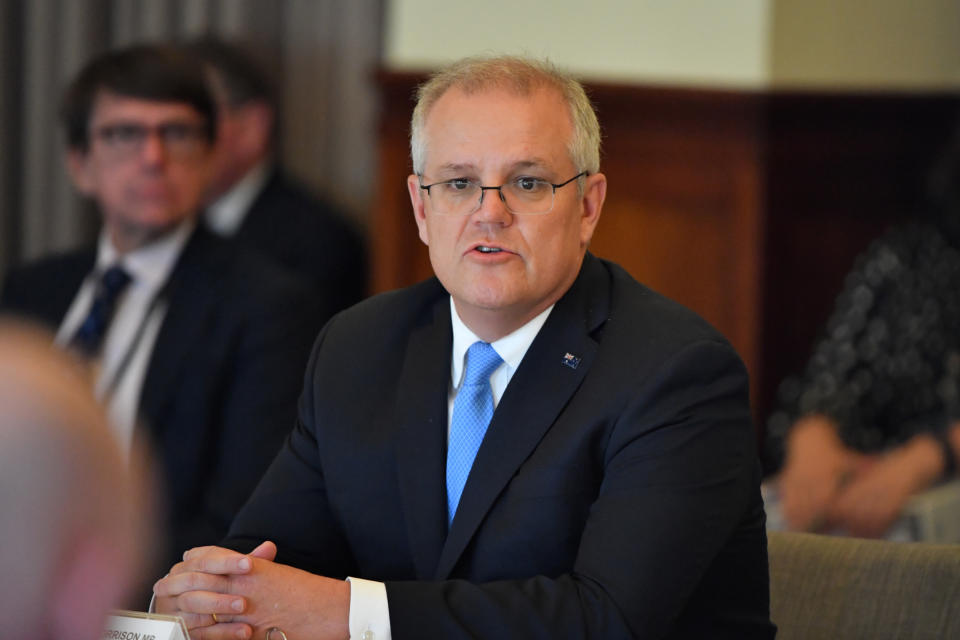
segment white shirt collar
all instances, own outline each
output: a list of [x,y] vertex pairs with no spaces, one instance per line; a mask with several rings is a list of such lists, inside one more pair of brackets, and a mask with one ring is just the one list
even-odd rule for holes
[[131,277],[135,286],[143,286],[150,290],[158,290],[167,280],[186,243],[197,223],[196,218],[191,216],[172,231],[159,239],[124,255],[119,255],[110,240],[106,229],[101,231],[98,245],[97,266],[97,274],[119,262]]
[[270,176],[271,168],[271,162],[262,162],[249,171],[226,192],[208,207],[205,213],[205,218],[208,225],[217,235],[226,236],[233,235],[239,228],[253,202],[265,186]]
[[[549,307],[515,331],[490,344],[512,372],[516,371],[526,352],[530,346],[555,305]],[[450,310],[452,323],[453,341],[451,364],[451,379],[453,388],[458,388],[463,374],[466,352],[473,343],[481,339],[466,326],[460,318],[451,296],[450,301]]]

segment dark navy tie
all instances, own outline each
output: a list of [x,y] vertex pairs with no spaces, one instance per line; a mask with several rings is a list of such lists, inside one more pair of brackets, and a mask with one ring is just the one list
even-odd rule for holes
[[448,444],[447,465],[447,477],[448,524],[452,521],[473,462],[494,412],[493,397],[489,379],[494,371],[503,361],[490,344],[478,340],[467,350],[466,365],[463,381],[454,401]]
[[114,314],[117,300],[131,280],[131,276],[118,265],[114,265],[106,270],[102,275],[96,286],[92,303],[88,314],[70,341],[70,346],[88,357],[95,357],[99,352],[109,324]]

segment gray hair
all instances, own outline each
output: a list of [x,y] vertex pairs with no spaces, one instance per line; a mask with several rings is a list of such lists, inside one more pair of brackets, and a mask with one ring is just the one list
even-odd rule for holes
[[[131,586],[151,545],[151,524],[139,459],[133,459],[128,467],[113,436],[106,413],[93,396],[93,380],[76,360],[53,346],[53,336],[10,320],[0,320],[0,511],[0,540],[13,551],[4,553],[0,585],[0,618],[4,626],[4,637],[59,637],[68,624],[73,638],[102,638],[102,613],[123,603],[123,589]],[[63,576],[91,559],[90,548],[105,550],[110,555],[93,568],[97,573],[92,578],[99,593],[91,601],[76,591],[90,586],[59,582]]]
[[470,94],[493,88],[507,89],[521,95],[527,95],[536,88],[549,87],[559,91],[569,106],[573,130],[568,146],[568,153],[572,162],[579,170],[594,173],[599,172],[600,130],[596,113],[582,85],[549,62],[514,56],[496,57],[473,57],[460,60],[432,75],[417,91],[417,101],[411,121],[410,141],[413,169],[416,174],[423,174],[427,151],[424,131],[427,115],[436,102],[451,88],[456,87]]

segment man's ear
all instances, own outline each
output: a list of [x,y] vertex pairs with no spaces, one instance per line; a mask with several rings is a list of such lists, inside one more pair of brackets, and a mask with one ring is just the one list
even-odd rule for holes
[[274,114],[272,108],[265,102],[256,100],[237,108],[238,122],[237,131],[233,132],[237,139],[237,144],[246,156],[259,158],[265,156],[271,148],[274,120]]
[[420,188],[420,184],[419,177],[415,174],[410,174],[407,179],[407,184],[416,223],[417,223],[420,239],[425,245],[429,246],[426,217],[424,207],[423,189]]
[[91,172],[89,153],[76,148],[67,149],[65,160],[69,176],[74,185],[83,195],[92,196],[96,186]]
[[607,183],[605,175],[601,173],[597,173],[587,176],[582,199],[581,238],[581,243],[584,247],[588,246],[600,217],[602,208],[605,198]]

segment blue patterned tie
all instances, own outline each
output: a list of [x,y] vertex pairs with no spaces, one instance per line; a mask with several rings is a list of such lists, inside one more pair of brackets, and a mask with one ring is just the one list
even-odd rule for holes
[[494,412],[493,397],[489,379],[494,371],[503,361],[490,344],[478,340],[467,350],[466,365],[463,381],[455,398],[449,436],[446,473],[448,510],[448,524],[452,521],[473,462]]
[[93,301],[88,314],[70,341],[70,346],[77,349],[85,356],[92,357],[98,353],[115,310],[116,302],[119,296],[131,280],[131,276],[118,265],[114,265],[104,272],[96,286]]

